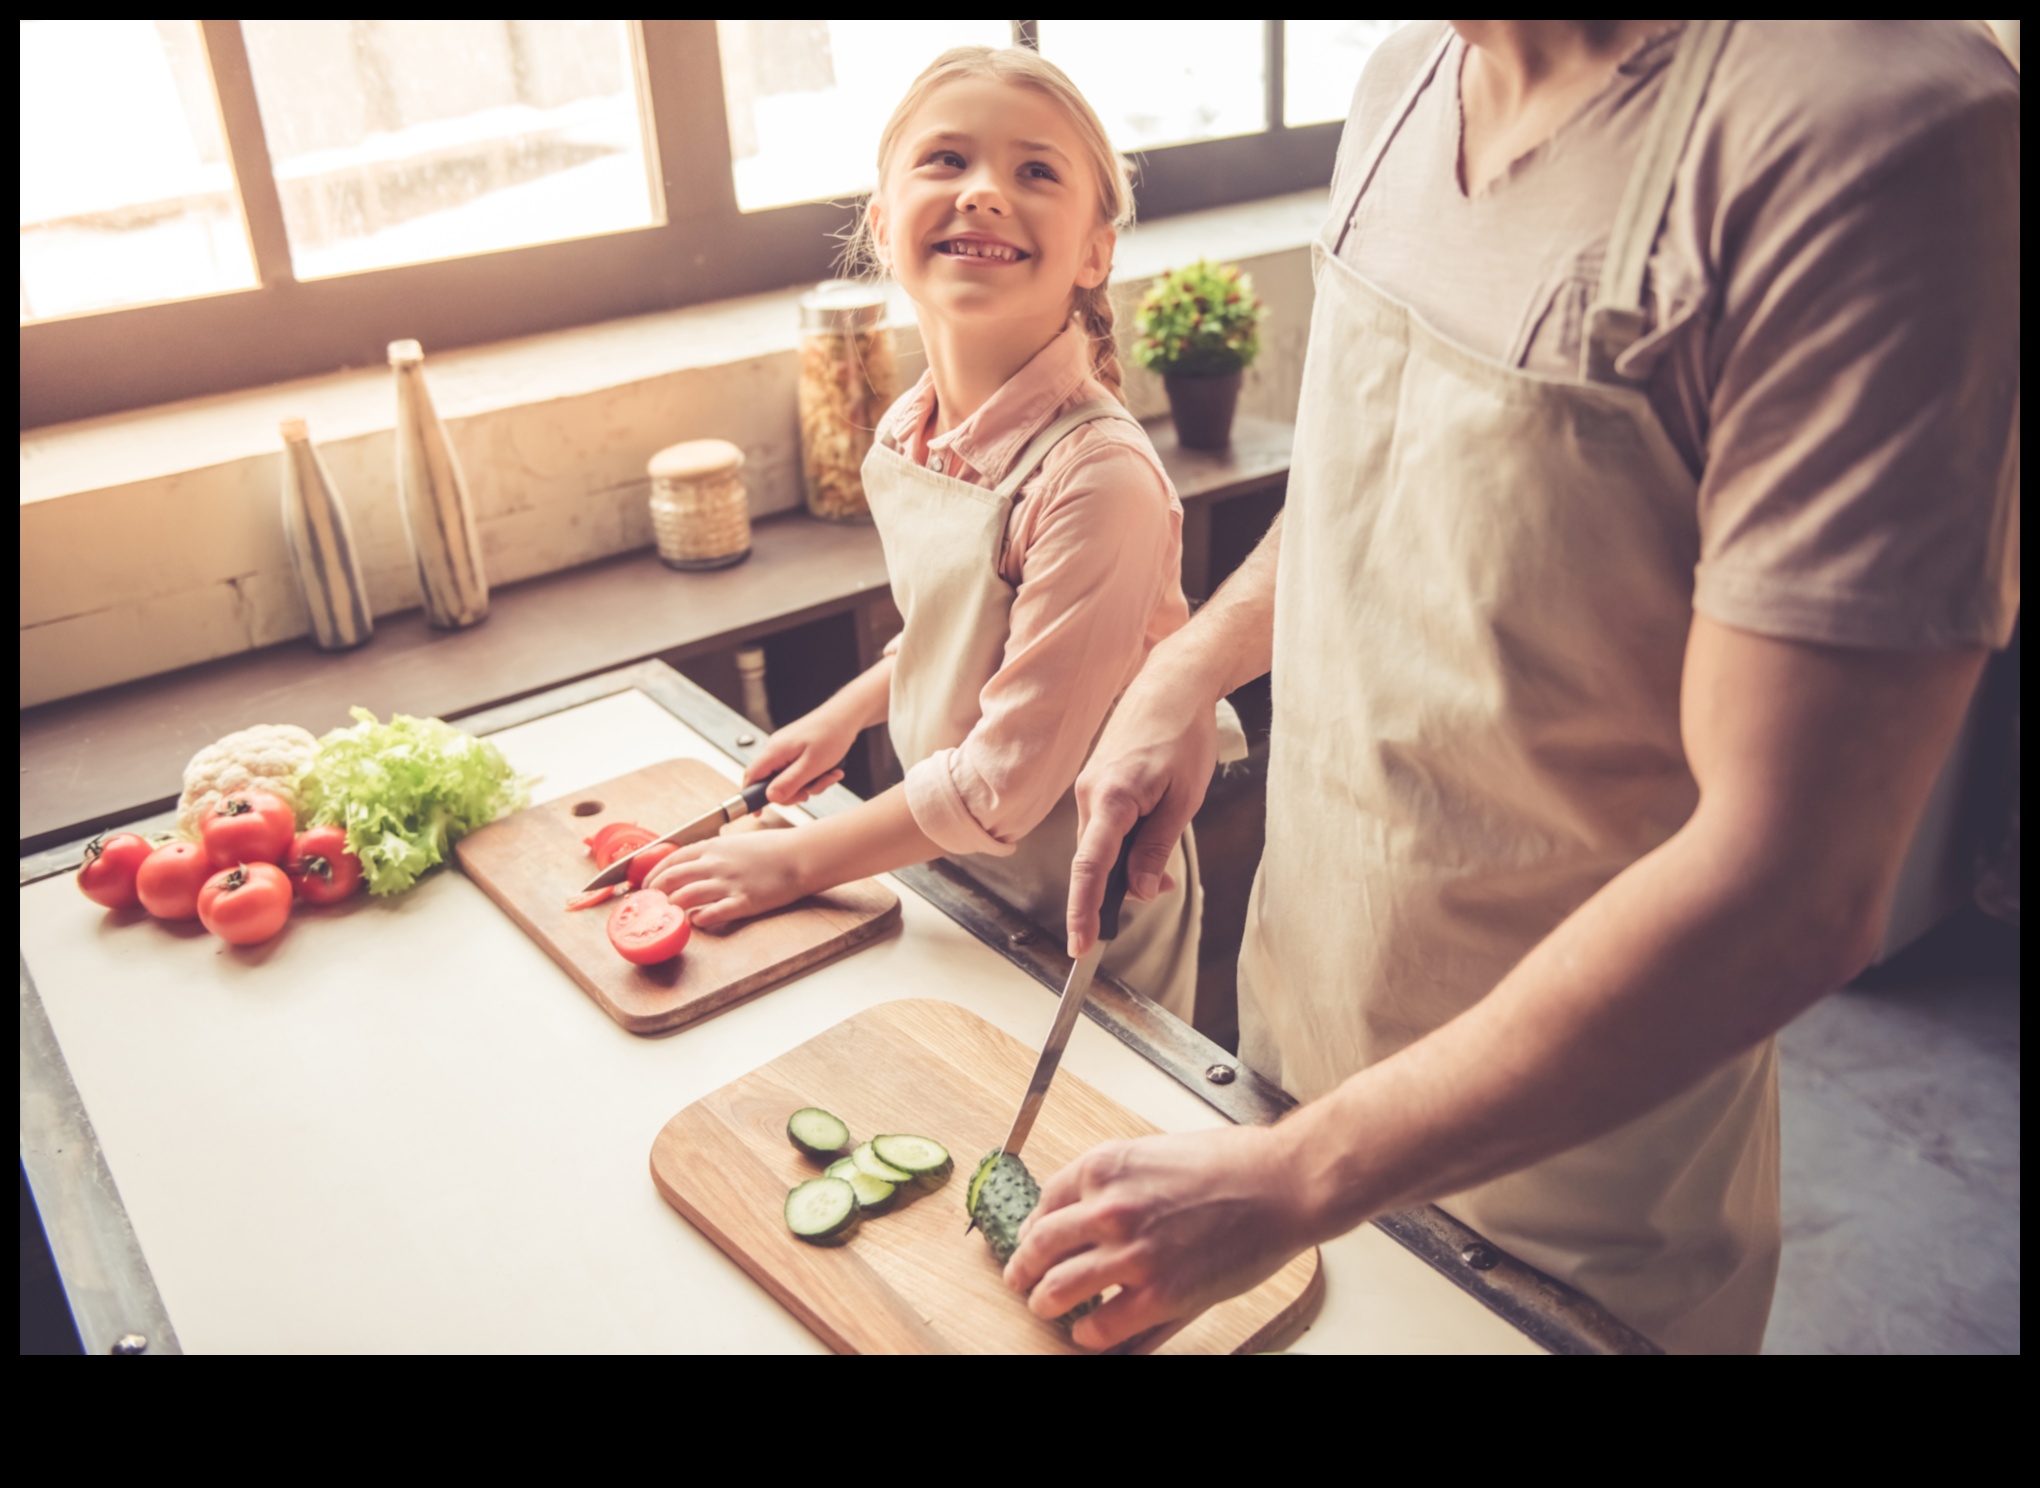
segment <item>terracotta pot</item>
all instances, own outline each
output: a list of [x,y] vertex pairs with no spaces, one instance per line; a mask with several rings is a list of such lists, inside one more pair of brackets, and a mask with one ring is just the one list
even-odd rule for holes
[[1223,450],[1229,445],[1231,429],[1244,372],[1239,370],[1217,375],[1164,374],[1164,381],[1180,445],[1186,448],[1211,451]]

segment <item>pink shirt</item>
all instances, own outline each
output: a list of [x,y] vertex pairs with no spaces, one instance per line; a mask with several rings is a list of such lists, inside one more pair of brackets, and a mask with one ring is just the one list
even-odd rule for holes
[[[1015,497],[997,570],[1016,590],[1002,666],[980,692],[981,717],[961,744],[916,763],[904,777],[909,807],[921,830],[948,853],[1006,854],[1047,815],[1073,783],[1116,699],[1139,669],[1151,647],[1186,624],[1189,610],[1180,585],[1182,507],[1144,432],[1128,419],[1111,417],[1081,426],[1062,439]],[[932,376],[927,374],[889,409],[885,424],[907,457],[937,473],[991,488],[1008,476],[1034,436],[1071,408],[1111,394],[1090,373],[1089,341],[1074,326],[1058,335],[973,415],[942,436],[930,437],[936,407]]]

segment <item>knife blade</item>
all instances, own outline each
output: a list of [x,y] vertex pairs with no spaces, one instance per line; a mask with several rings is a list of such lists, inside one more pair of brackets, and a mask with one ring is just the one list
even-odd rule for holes
[[1018,1154],[1030,1133],[1092,983],[1105,947],[1116,938],[1127,888],[1130,858],[1143,819],[1135,824],[1122,841],[1115,863],[1107,878],[1104,899],[1101,905],[1098,941],[1073,963],[1059,1001],[1057,1011],[1021,1103],[999,1152]]
[[[745,787],[737,794],[671,832],[655,839],[612,863],[592,878],[580,892],[584,894],[622,882],[628,877],[632,860],[644,853],[663,846],[681,847],[714,837],[728,823],[763,810],[771,781],[761,781]],[[831,770],[841,770],[840,763]],[[824,771],[818,779],[832,772]]]

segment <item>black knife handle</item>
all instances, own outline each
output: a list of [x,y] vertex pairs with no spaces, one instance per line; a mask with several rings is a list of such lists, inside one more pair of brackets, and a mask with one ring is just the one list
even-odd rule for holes
[[1104,897],[1100,908],[1099,937],[1101,941],[1115,940],[1119,932],[1121,913],[1129,886],[1130,860],[1140,831],[1146,820],[1142,816],[1121,841],[1117,857],[1106,881]]
[[[747,815],[759,813],[768,803],[767,791],[773,780],[767,780],[754,783],[743,788],[741,795],[745,810],[743,814]],[[845,761],[839,761],[836,765],[822,772],[820,778],[834,771],[842,769]]]

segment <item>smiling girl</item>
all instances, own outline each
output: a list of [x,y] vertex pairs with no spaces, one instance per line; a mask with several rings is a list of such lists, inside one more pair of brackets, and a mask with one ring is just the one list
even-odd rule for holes
[[[1187,622],[1179,571],[1181,508],[1144,432],[1123,408],[1106,283],[1131,200],[1122,166],[1094,112],[1062,72],[1030,51],[959,48],[940,56],[911,86],[880,138],[879,180],[852,251],[890,272],[915,303],[929,370],[884,416],[862,475],[905,629],[884,658],[819,709],[772,735],[750,766],[746,783],[772,777],[771,799],[798,802],[838,779],[833,769],[865,727],[888,723],[905,782],[855,809],[798,830],[724,837],[675,852],[651,882],[708,929],[852,879],[946,855],[1042,927],[1060,927],[1078,826],[1072,785],[1111,709],[1151,647]],[[1187,832],[1155,897],[1132,904],[1102,967],[1187,1019],[1193,1007],[1201,896]]]

